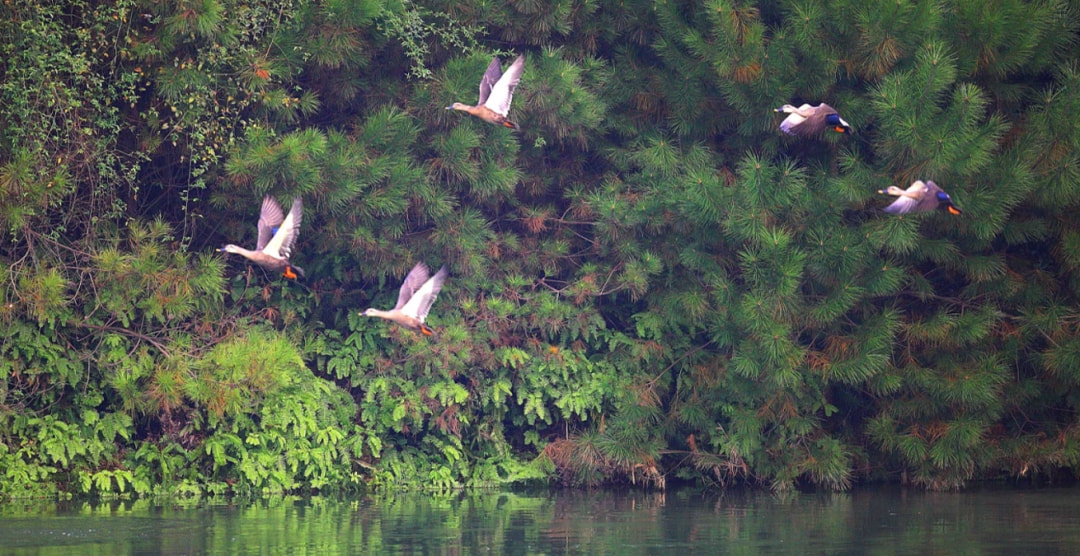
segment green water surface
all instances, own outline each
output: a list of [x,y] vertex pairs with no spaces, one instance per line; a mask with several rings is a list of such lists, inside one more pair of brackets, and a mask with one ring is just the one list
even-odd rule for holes
[[367,496],[354,499],[285,497],[243,502],[183,502],[140,501],[51,503],[24,501],[0,505],[0,554],[508,554],[942,554],[1080,554],[1080,488],[990,489],[953,493],[937,493],[881,487],[835,494],[700,491],[687,489],[666,492],[612,491],[475,492],[449,495],[411,494]]

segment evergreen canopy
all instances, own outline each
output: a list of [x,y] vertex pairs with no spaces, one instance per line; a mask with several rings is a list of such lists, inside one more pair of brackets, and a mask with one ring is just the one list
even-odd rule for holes
[[[168,0],[13,0],[0,9],[0,323],[0,497],[58,492],[215,494],[390,486],[449,488],[539,479],[581,484],[626,481],[661,487],[669,480],[845,489],[855,481],[890,480],[954,489],[975,478],[1068,476],[1080,471],[1080,67],[1076,49],[1080,13],[1066,0],[851,1],[433,0]],[[282,202],[304,198],[303,230],[292,259],[307,271],[297,283],[213,251],[228,242],[253,245],[259,203],[266,194]],[[357,314],[366,306],[393,306],[400,280],[420,260],[451,272],[427,323],[438,331],[438,342]],[[507,62],[523,52],[528,60],[510,111],[518,132],[444,110],[454,100],[471,99],[493,55]],[[838,109],[855,132],[810,139],[782,135],[775,107],[824,102]],[[884,214],[881,190],[922,179],[940,184],[965,213]]]

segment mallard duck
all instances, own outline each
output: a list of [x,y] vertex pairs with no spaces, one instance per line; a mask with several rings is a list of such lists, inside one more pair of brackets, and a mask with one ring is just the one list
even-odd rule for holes
[[879,190],[878,193],[893,195],[898,197],[893,203],[883,209],[886,212],[894,214],[905,214],[913,212],[925,212],[934,210],[940,206],[946,209],[950,214],[958,215],[963,212],[953,204],[950,196],[932,181],[928,180],[925,182],[917,180],[905,190],[895,186],[890,186],[884,190]]
[[433,330],[423,323],[443,284],[448,276],[448,269],[443,265],[438,272],[429,279],[429,268],[423,263],[418,263],[413,267],[404,280],[399,292],[397,303],[393,309],[387,311],[371,308],[365,310],[361,315],[387,319],[427,336],[434,336]]
[[797,108],[786,104],[773,111],[786,113],[789,115],[780,123],[780,128],[784,133],[804,137],[811,137],[821,135],[823,131],[829,130],[841,133],[850,133],[852,129],[850,125],[840,117],[837,111],[827,104],[822,103],[816,106],[805,104]]
[[449,109],[465,111],[485,121],[495,125],[503,126],[517,130],[519,126],[506,118],[510,107],[513,93],[519,81],[523,71],[525,62],[525,55],[520,55],[507,69],[505,73],[501,72],[500,60],[496,57],[491,61],[480,83],[479,103],[475,106],[471,106],[456,102],[446,108]]
[[252,251],[233,244],[226,245],[217,251],[239,254],[270,271],[282,272],[284,277],[291,279],[304,276],[303,268],[288,263],[291,251],[297,239],[302,217],[302,202],[300,197],[294,198],[293,204],[287,216],[284,216],[281,208],[277,202],[269,196],[265,196],[263,201],[257,226],[258,236],[256,250]]

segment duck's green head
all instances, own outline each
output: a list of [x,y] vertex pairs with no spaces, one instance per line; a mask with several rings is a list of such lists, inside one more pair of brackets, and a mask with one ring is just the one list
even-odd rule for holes
[[948,194],[943,191],[938,191],[936,196],[940,204],[939,206],[943,206],[951,215],[958,215],[962,214],[962,211],[952,203],[951,198]]
[[837,114],[833,113],[834,114],[828,114],[825,118],[825,122],[830,126],[832,130],[841,133],[851,133],[851,126]]

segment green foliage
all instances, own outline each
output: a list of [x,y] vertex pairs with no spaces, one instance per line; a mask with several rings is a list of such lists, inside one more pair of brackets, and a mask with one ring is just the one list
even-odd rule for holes
[[476,38],[482,30],[476,24],[464,25],[442,11],[432,11],[428,7],[404,1],[386,7],[380,14],[381,25],[388,37],[397,42],[411,62],[408,75],[420,79],[430,79],[433,75],[426,61],[433,44],[465,53],[476,47]]
[[[134,2],[120,2],[100,7],[78,2],[17,2],[0,7],[0,53],[8,63],[0,76],[0,124],[5,131],[0,143],[0,193],[6,201],[0,209],[0,228],[21,240],[23,233],[43,234],[55,240],[95,233],[82,220],[119,217],[123,205],[118,192],[137,188],[134,177],[144,156],[121,146],[118,138],[132,127],[123,120],[121,104],[136,96],[137,74],[116,64],[117,37],[123,36],[123,29]],[[82,25],[69,25],[68,13],[74,9],[83,13]]]
[[[931,488],[957,488],[976,478],[1076,471],[1080,398],[1080,264],[1077,12],[1065,2],[700,2],[270,1],[121,2],[106,6],[56,0],[0,6],[0,127],[0,378],[0,496],[279,493],[361,487],[450,489],[538,479],[584,484],[627,481],[661,489],[668,479],[843,489],[860,480],[901,478]],[[301,236],[291,257],[308,275],[294,283],[210,250],[226,242],[253,246],[259,201],[304,198]],[[393,307],[402,277],[420,261],[451,274],[428,319],[434,339],[359,314],[364,307]],[[520,132],[444,110],[453,101],[474,102],[480,77],[494,54],[505,63],[520,53],[527,63],[510,112]],[[811,139],[783,137],[775,107],[823,101],[838,108],[855,132]],[[884,214],[879,190],[920,179],[938,182],[965,213]]]

